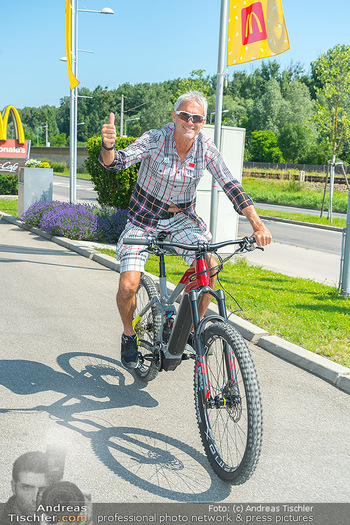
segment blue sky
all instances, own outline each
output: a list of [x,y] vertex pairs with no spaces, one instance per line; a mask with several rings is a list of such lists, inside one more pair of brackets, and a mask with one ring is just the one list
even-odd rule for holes
[[[112,89],[123,83],[158,82],[188,76],[191,70],[204,69],[207,74],[216,74],[217,66],[220,8],[221,0],[81,0],[79,8],[94,9],[113,8],[115,15],[79,13],[79,49],[93,50],[93,54],[79,53],[78,72],[81,87],[86,87],[92,90],[99,85]],[[0,55],[1,72],[0,97],[0,108],[12,104],[19,108],[26,106],[59,105],[61,96],[70,95],[66,63],[58,59],[65,55],[65,0],[17,0],[16,2],[2,1],[0,10],[1,24]],[[334,3],[323,0],[282,0],[290,42],[290,50],[276,58],[284,68],[291,63],[301,62],[308,72],[310,62],[336,44],[350,44],[350,0],[340,0]],[[245,65],[228,67],[229,79],[237,69],[250,72],[261,64],[260,60]]]

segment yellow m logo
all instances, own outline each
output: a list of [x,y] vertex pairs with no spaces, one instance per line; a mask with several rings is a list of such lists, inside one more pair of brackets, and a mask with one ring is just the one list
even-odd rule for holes
[[14,106],[10,105],[5,107],[0,115],[0,141],[7,141],[7,128],[8,120],[10,112],[12,112],[12,118],[15,130],[15,134],[17,139],[20,144],[25,144],[24,132],[20,117],[18,112]]
[[254,12],[250,12],[252,13],[249,13],[247,18],[246,25],[245,39],[249,39],[248,38],[249,33],[253,34],[252,19],[254,15],[254,18],[258,27],[258,32],[261,33],[263,32],[263,28],[261,23],[256,13]]
[[262,3],[260,2],[255,2],[249,6],[242,9],[241,13],[242,27],[242,45],[250,44],[258,41],[265,40],[267,37],[264,13]]

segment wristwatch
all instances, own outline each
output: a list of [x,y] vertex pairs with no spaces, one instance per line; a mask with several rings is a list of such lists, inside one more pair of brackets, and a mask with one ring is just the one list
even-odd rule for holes
[[106,147],[102,139],[102,148],[106,150],[111,150],[115,148],[115,143],[110,147]]

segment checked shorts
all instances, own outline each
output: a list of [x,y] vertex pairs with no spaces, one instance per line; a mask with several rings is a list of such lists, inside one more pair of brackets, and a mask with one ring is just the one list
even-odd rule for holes
[[[144,239],[155,237],[159,232],[164,231],[168,232],[168,237],[165,242],[174,243],[194,244],[200,240],[207,242],[211,242],[211,235],[208,229],[204,232],[197,223],[183,213],[179,212],[169,219],[165,219],[159,220],[156,229],[143,228],[133,225],[129,220],[118,241],[116,248],[116,257],[120,262],[120,273],[127,271],[138,271],[143,273],[145,264],[149,256],[148,252],[142,252],[146,246],[134,245],[123,245],[123,237]],[[176,248],[174,248],[178,254],[182,257],[190,267],[195,258],[193,253]]]

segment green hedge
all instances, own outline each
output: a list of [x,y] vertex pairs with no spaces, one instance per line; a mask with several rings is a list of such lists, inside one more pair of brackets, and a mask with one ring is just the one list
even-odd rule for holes
[[14,195],[18,194],[18,175],[16,174],[1,174],[0,177],[0,195]]
[[[98,160],[101,149],[101,137],[94,136],[89,139],[86,146],[88,153],[88,157],[85,162],[87,170],[90,175],[95,187],[98,196],[97,200],[99,204],[112,206],[116,208],[123,209],[127,208],[133,188],[134,188],[138,172],[139,163],[132,166],[122,171],[113,171],[102,167]],[[117,137],[116,142],[116,150],[122,149],[134,142],[135,138],[130,137],[124,138]]]

